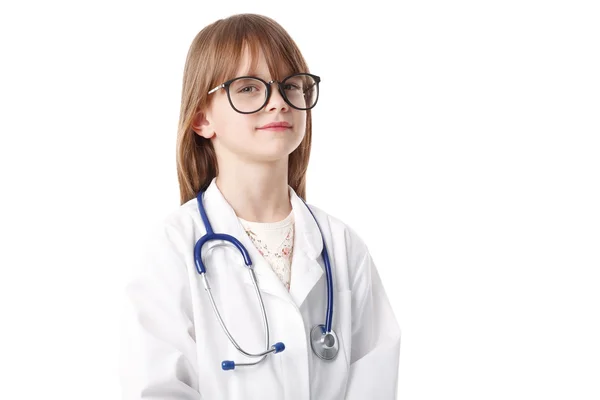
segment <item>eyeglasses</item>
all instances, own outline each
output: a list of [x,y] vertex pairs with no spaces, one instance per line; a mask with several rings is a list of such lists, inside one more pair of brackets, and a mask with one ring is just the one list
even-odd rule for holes
[[317,103],[319,92],[319,84],[321,77],[306,73],[297,73],[287,77],[280,82],[275,80],[267,82],[257,77],[249,76],[238,77],[225,82],[209,91],[208,95],[222,88],[226,89],[228,98],[231,106],[236,111],[243,114],[249,114],[257,112],[263,108],[267,103],[271,94],[271,84],[277,81],[279,92],[286,103],[295,109],[300,110],[307,110],[313,108]]

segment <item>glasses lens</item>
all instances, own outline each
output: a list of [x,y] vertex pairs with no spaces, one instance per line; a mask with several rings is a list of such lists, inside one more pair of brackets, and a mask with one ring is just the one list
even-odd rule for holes
[[229,93],[231,101],[235,109],[241,112],[253,112],[257,111],[264,106],[267,90],[265,84],[259,80],[251,78],[241,78],[233,81],[229,87]]
[[318,85],[314,78],[309,75],[301,74],[287,78],[282,84],[282,88],[284,91],[289,102],[294,106],[301,109],[308,109],[314,106],[318,97]]

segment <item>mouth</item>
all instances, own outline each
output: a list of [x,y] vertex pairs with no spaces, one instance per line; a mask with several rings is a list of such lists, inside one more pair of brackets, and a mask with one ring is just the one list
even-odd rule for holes
[[282,131],[288,129],[289,129],[293,126],[287,122],[284,121],[280,122],[273,122],[258,128],[256,129],[263,130]]
[[270,126],[272,127],[262,128],[258,128],[258,130],[267,131],[285,131],[291,129],[291,127],[279,126]]

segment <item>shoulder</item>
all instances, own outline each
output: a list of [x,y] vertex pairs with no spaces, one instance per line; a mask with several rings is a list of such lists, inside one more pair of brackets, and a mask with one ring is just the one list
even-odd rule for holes
[[158,244],[168,245],[179,250],[183,253],[189,249],[190,243],[194,241],[194,237],[198,236],[200,227],[199,215],[197,209],[196,199],[194,198],[183,204],[173,208],[163,215],[154,220],[146,237],[146,244],[151,247]]

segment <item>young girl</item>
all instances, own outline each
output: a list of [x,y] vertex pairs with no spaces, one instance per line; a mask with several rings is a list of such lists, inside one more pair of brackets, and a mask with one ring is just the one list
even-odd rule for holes
[[311,110],[318,102],[320,77],[310,73],[305,60],[287,32],[274,20],[260,15],[242,14],[219,20],[203,29],[191,43],[185,66],[177,148],[177,167],[182,205],[161,222],[148,238],[147,249],[134,279],[127,285],[121,377],[123,399],[396,399],[400,338],[399,328],[366,245],[350,227],[317,207],[306,205],[306,175],[311,145]]

